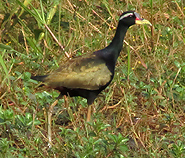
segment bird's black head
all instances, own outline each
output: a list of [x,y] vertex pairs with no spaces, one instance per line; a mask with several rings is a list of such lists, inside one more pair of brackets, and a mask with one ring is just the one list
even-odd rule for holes
[[129,26],[128,27],[135,24],[147,24],[151,25],[151,23],[149,21],[142,18],[141,18],[139,14],[134,11],[127,11],[123,13],[120,17],[119,22],[125,25],[125,26]]

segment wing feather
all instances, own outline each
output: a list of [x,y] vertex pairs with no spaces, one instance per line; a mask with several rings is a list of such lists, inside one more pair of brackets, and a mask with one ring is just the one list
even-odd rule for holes
[[76,88],[92,90],[96,90],[100,88],[102,86],[107,84],[111,79],[112,78],[112,74],[105,64],[104,60],[98,58],[97,59],[95,55],[94,57],[77,60],[69,61],[66,65],[62,65],[58,70],[52,73],[46,78],[45,82],[52,88],[61,87],[72,88],[70,89]]

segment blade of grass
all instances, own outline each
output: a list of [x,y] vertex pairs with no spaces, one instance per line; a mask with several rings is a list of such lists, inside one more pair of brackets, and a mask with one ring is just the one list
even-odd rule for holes
[[30,2],[30,5],[35,12],[35,13],[28,8],[21,2],[18,0],[16,0],[19,5],[26,11],[30,14],[37,20],[38,24],[38,25],[43,24],[44,24],[44,23],[41,16],[38,11],[34,8],[32,4]]
[[[28,6],[28,4],[30,4],[32,0],[25,0],[23,4],[26,6]],[[24,10],[24,8],[21,8],[21,11],[18,17],[19,17],[23,14]]]
[[[44,11],[42,4],[42,1],[40,0],[41,3],[40,3],[42,14],[41,16],[40,14],[36,8],[30,3],[30,5],[34,11],[34,12],[32,11],[28,8],[22,3],[18,0],[16,0],[18,4],[22,7],[29,13],[37,20],[38,26],[40,26],[42,29],[43,25],[49,32],[53,38],[61,48],[64,52],[64,47],[64,46],[61,45],[61,44],[56,37],[49,27],[47,25],[45,20]],[[65,51],[64,54],[65,52],[65,54],[69,59],[69,54]],[[43,38],[44,34],[42,34],[40,38],[40,40]],[[50,13],[53,14],[55,13]]]
[[1,53],[0,56],[0,63],[3,69],[2,68],[3,72],[4,70],[5,76],[1,84],[1,86],[3,86],[5,81],[6,81],[7,78],[8,82],[8,85],[10,85],[9,75],[8,70],[5,63],[3,59],[3,57],[6,51],[4,50],[1,56]]
[[[56,3],[55,1],[53,6],[51,6],[51,8],[48,14],[47,13],[47,17],[46,22],[48,26],[51,22],[51,21],[57,10],[57,5],[58,7],[59,3],[57,0]],[[60,11],[60,10],[59,9],[59,11]],[[60,19],[60,16],[59,17]]]
[[[42,18],[41,18],[44,24],[46,24],[45,18],[43,5],[42,4],[42,0],[40,0],[40,6],[41,10]],[[37,15],[41,15],[36,11],[38,10],[35,10],[35,7],[34,10],[39,14]]]
[[113,17],[109,7],[109,2],[108,4],[107,0],[103,0],[103,4],[104,4],[107,10],[111,16],[112,17]]
[[128,61],[128,68],[127,73],[128,71],[127,76],[128,74],[127,78],[129,81],[130,70],[131,60],[130,47],[127,47]]

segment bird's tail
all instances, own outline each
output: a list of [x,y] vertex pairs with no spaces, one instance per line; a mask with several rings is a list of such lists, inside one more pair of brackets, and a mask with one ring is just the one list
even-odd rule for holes
[[31,79],[38,81],[40,81],[44,82],[46,77],[49,75],[44,75],[42,76],[31,76]]

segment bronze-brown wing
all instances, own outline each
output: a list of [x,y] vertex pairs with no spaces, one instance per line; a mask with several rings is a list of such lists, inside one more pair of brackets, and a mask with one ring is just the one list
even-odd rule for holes
[[69,61],[65,64],[63,65],[57,70],[52,73],[47,77],[45,79],[45,83],[49,86],[53,88],[60,87],[64,87],[74,89],[80,88],[78,89],[96,90],[105,85],[111,80],[112,73],[110,71],[107,67],[105,63],[102,59],[98,58],[94,55],[86,58],[80,58],[80,60],[78,60],[78,58],[73,59]]

